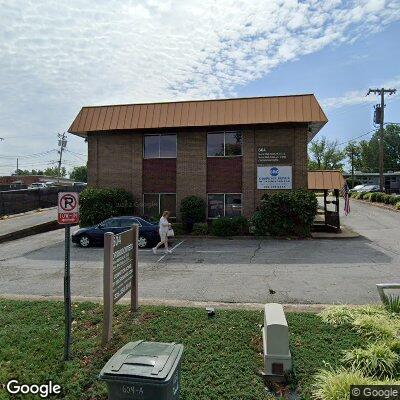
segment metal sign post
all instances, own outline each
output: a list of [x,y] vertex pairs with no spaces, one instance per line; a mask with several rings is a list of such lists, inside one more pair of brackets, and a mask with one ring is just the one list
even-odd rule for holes
[[70,225],[65,225],[65,256],[64,279],[64,297],[65,319],[65,329],[64,352],[64,360],[67,361],[70,359],[71,333],[72,316],[71,313],[71,299],[70,276]]
[[60,192],[58,196],[58,223],[65,225],[65,250],[64,273],[64,301],[65,323],[64,355],[64,360],[67,361],[70,359],[71,335],[72,316],[71,309],[71,296],[70,273],[70,230],[71,224],[75,224],[79,222],[78,193],[71,192],[69,193]]

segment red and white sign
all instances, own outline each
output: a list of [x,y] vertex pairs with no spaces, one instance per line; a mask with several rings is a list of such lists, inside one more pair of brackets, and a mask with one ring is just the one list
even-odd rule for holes
[[78,193],[72,192],[60,192],[58,195],[58,224],[75,224],[79,222],[79,212]]

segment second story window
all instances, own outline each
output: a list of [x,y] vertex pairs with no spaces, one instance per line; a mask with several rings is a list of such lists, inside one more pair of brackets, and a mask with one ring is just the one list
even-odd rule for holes
[[176,134],[157,134],[153,135],[144,135],[144,158],[176,158],[177,145],[177,141]]
[[223,132],[211,132],[207,134],[207,157],[238,156],[242,155],[242,131],[225,131]]

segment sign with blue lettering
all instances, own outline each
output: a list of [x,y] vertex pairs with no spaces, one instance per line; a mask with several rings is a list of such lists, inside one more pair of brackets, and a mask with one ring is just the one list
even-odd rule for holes
[[269,166],[257,166],[257,189],[266,189],[275,190],[288,189],[292,189],[292,166],[271,165]]

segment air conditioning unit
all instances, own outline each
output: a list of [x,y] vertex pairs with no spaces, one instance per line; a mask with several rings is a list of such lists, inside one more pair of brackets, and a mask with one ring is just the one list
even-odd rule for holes
[[289,337],[288,326],[282,305],[274,303],[269,303],[265,305],[264,314],[264,326],[262,331],[263,337],[264,374],[268,377],[273,378],[276,380],[283,380],[286,373],[290,370],[292,366],[290,349],[289,348]]

